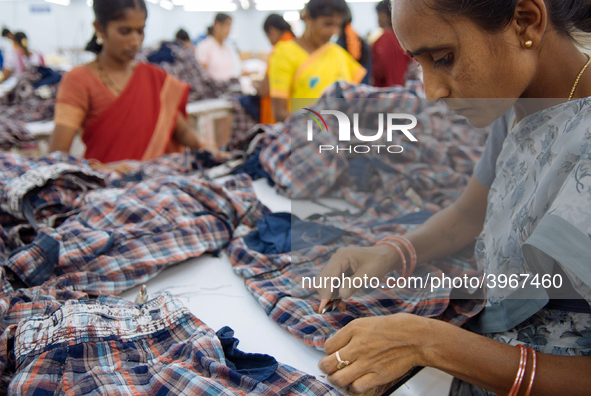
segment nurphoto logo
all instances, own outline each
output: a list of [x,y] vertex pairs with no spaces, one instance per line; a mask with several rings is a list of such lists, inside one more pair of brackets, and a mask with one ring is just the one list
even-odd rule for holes
[[[361,134],[359,126],[359,114],[354,112],[353,119],[353,128],[351,128],[351,122],[349,116],[342,112],[334,110],[323,110],[319,113],[307,108],[303,108],[309,112],[305,114],[312,119],[308,120],[307,129],[307,138],[311,143],[314,139],[314,123],[318,126],[320,130],[329,131],[328,126],[323,115],[331,115],[336,117],[339,125],[338,138],[339,142],[351,142],[352,138],[351,130],[356,139],[361,142],[381,142],[386,132],[386,142],[392,143],[393,139],[394,133],[402,133],[412,142],[419,142],[412,134],[410,130],[416,127],[418,122],[415,116],[407,114],[377,114],[378,120],[378,130],[376,134],[369,136]],[[370,145],[364,144],[358,144],[356,145],[343,146],[337,145],[319,145],[319,153],[332,151],[337,153],[347,151],[345,152],[362,154],[387,152],[393,154],[403,153],[404,149],[401,145],[374,144]]]

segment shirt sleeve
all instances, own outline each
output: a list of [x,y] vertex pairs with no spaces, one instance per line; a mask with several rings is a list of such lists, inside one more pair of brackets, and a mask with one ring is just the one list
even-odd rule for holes
[[502,150],[503,144],[508,132],[509,124],[515,117],[513,109],[512,109],[493,123],[491,132],[487,140],[484,152],[480,160],[476,165],[473,173],[476,179],[484,186],[490,189],[496,176],[496,166],[497,160]]
[[79,70],[75,69],[70,72],[66,73],[61,82],[59,87],[56,101],[54,121],[55,125],[63,126],[77,130],[81,129],[89,109],[89,96],[87,86],[85,83],[85,78]]
[[289,99],[290,95],[292,82],[296,71],[293,64],[289,59],[289,55],[285,46],[278,44],[269,61],[269,84],[270,94],[271,98]]

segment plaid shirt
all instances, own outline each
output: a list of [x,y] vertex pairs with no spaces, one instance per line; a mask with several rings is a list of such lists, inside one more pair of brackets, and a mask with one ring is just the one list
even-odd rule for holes
[[[349,216],[324,217],[314,221],[349,231],[335,243],[327,246],[318,246],[285,254],[265,255],[249,249],[242,237],[233,240],[226,250],[236,273],[244,279],[247,288],[269,316],[288,332],[310,345],[322,350],[326,339],[356,318],[406,312],[428,317],[438,317],[458,325],[462,324],[482,310],[482,300],[455,300],[451,298],[452,288],[437,289],[432,292],[428,287],[421,289],[411,289],[375,290],[370,293],[361,293],[346,301],[346,310],[342,312],[337,311],[323,315],[318,314],[319,300],[314,290],[303,289],[302,277],[316,278],[338,248],[352,246],[371,246],[384,236],[393,233],[400,234],[408,231],[416,226],[386,224],[391,220],[414,212],[414,205],[405,197],[391,199],[365,211],[363,215],[356,218]],[[419,266],[412,277],[419,277],[427,282],[429,278],[444,274],[449,277],[480,275],[473,260],[474,250],[473,246],[447,259]],[[399,277],[394,273],[389,276]]]
[[[378,89],[366,86],[353,86],[340,81],[327,90],[319,101],[311,107],[314,111],[333,110],[367,113],[404,113],[416,115],[419,124],[412,132],[418,137],[419,143],[411,143],[396,134],[392,143],[404,147],[404,153],[393,155],[377,155],[373,157],[385,164],[390,171],[379,169],[374,172],[367,189],[373,195],[390,196],[405,192],[411,187],[425,200],[445,207],[457,198],[467,183],[475,165],[482,154],[488,131],[474,129],[468,125],[464,119],[448,111],[441,105],[431,105],[421,98],[422,92],[416,86]],[[309,118],[301,111],[293,114],[288,123],[276,125],[270,133],[271,141],[260,153],[261,167],[272,176],[280,193],[295,199],[329,196],[348,199],[351,195],[344,192],[358,190],[358,182],[349,176],[359,155],[336,151],[318,153],[318,145],[339,146],[338,137],[325,131],[316,133],[313,142],[308,142],[306,131]],[[362,119],[360,130],[366,135],[372,135],[378,128],[376,116],[372,123]],[[330,131],[338,130],[337,117],[325,117]],[[360,202],[359,195],[353,203],[362,208],[369,197]],[[355,140],[350,145],[366,143]]]
[[[101,297],[94,301],[68,301],[63,304],[56,304],[43,313],[24,320],[18,328],[14,341],[14,354],[16,361],[16,372],[8,390],[10,395],[35,395],[42,391],[49,394],[101,395],[242,395],[247,394],[284,395],[341,395],[341,393],[309,376],[283,364],[278,364],[273,375],[262,381],[251,377],[242,370],[233,369],[224,353],[222,345],[214,332],[190,313],[179,301],[167,293],[140,306],[111,297]],[[261,355],[246,355],[256,359]]]
[[84,206],[78,215],[69,218],[57,228],[41,227],[34,242],[12,253],[6,265],[29,286],[40,285],[82,291],[92,294],[116,294],[146,281],[168,266],[207,252],[214,253],[223,248],[232,238],[233,230],[241,224],[252,225],[252,216],[258,216],[266,210],[256,199],[248,177],[238,176],[222,186],[213,185],[197,177],[168,177],[152,179],[129,188],[114,191],[110,200],[105,194],[106,190],[100,191],[101,198]]
[[[17,155],[1,155],[0,160],[5,166],[0,178],[0,223],[7,233],[6,241],[10,256],[5,264],[28,286],[43,286],[82,291],[92,294],[117,293],[144,282],[168,266],[207,252],[216,253],[231,240],[235,228],[242,224],[253,226],[253,221],[268,210],[256,199],[249,176],[241,175],[234,177],[221,186],[207,182],[198,176],[154,176],[146,181],[129,182],[122,188],[106,188],[101,175],[91,170],[86,161],[61,154],[53,154],[36,160],[27,160]],[[148,171],[164,164],[153,162],[146,165]],[[179,165],[176,171],[189,173],[189,166]]]

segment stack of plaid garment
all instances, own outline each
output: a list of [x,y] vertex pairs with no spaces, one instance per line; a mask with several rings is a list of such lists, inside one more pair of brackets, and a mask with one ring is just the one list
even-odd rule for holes
[[[382,154],[371,157],[380,164],[369,164],[366,156],[334,151],[319,153],[319,145],[343,146],[337,140],[338,126],[336,116],[325,116],[329,131],[315,132],[313,143],[307,140],[307,124],[309,120],[305,111],[296,112],[285,124],[253,128],[250,138],[257,133],[264,133],[266,137],[257,141],[262,149],[259,158],[263,170],[270,174],[280,194],[296,199],[302,199],[331,196],[337,198],[343,198],[360,207],[365,207],[368,200],[378,197],[395,196],[412,188],[426,201],[445,207],[457,199],[466,185],[475,165],[482,154],[488,131],[475,129],[468,125],[465,119],[450,112],[441,104],[432,105],[422,98],[421,86],[398,87],[382,89],[365,86],[353,86],[339,81],[326,91],[321,99],[309,108],[319,113],[323,110],[338,110],[349,114],[402,113],[416,115],[418,126],[411,131],[420,142],[412,143],[401,134],[395,135],[393,143],[373,142],[369,144],[401,145],[405,151],[400,154]],[[377,118],[368,118],[371,122],[361,122],[360,132],[367,136],[374,135],[378,129]],[[362,183],[355,174],[364,170],[359,167],[369,167]],[[368,144],[354,139],[350,144]]]

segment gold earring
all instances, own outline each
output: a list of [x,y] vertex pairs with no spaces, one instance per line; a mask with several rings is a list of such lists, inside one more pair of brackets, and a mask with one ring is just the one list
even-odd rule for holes
[[524,43],[524,44],[526,48],[532,48],[533,46],[533,41],[531,40],[529,40]]

